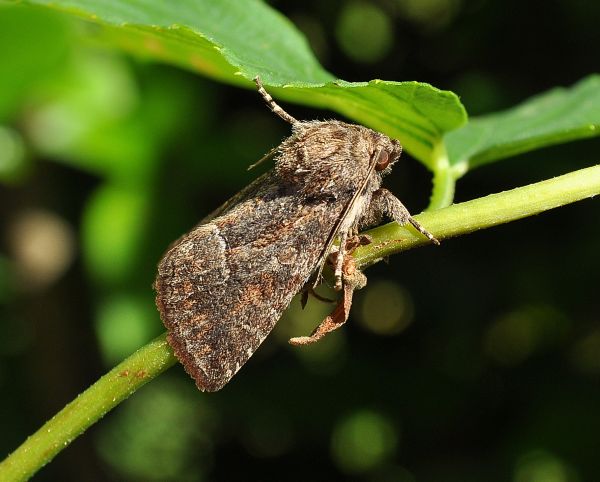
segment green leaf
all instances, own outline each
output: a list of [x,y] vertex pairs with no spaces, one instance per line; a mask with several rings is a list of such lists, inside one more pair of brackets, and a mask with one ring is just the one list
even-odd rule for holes
[[28,93],[32,85],[44,79],[61,70],[69,54],[68,39],[69,23],[54,12],[28,8],[0,3],[0,122],[4,122],[10,119],[21,104]]
[[457,96],[423,83],[374,81],[367,83],[352,83],[334,80],[334,76],[322,68],[310,50],[305,39],[285,17],[258,0],[179,0],[175,2],[159,2],[151,0],[28,0],[26,3],[43,5],[73,14],[100,25],[103,40],[137,55],[181,66],[226,82],[253,88],[251,79],[258,74],[275,96],[307,105],[335,110],[362,124],[369,126],[401,140],[406,150],[434,171],[440,167],[436,157],[444,133],[466,123],[466,113]]
[[511,109],[501,112],[474,118],[464,127],[445,136],[449,161],[458,178],[469,169],[507,157],[551,145],[600,135],[600,75],[591,75],[569,88],[557,88],[532,98]]
[[414,82],[398,82],[377,80],[351,83],[339,80],[317,87],[285,87],[281,89],[270,89],[282,97],[313,106],[331,109],[374,129],[401,140],[405,149],[422,162],[431,170],[437,170],[437,151],[442,142],[443,134],[466,123],[466,111],[454,93],[437,89],[426,83]]
[[325,82],[334,78],[322,68],[310,50],[305,39],[286,18],[259,0],[179,0],[175,2],[148,0],[30,0],[25,3],[44,5],[74,14],[91,21],[109,27],[108,33],[125,48],[132,52],[163,60],[217,76],[222,76],[231,82],[237,82],[232,76],[238,69],[261,71],[266,84],[283,84],[293,82]]

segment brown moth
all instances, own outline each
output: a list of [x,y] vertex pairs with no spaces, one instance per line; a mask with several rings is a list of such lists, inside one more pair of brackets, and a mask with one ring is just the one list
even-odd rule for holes
[[[273,112],[292,125],[292,134],[262,159],[275,156],[275,167],[252,183],[170,247],[160,262],[155,283],[157,308],[168,331],[168,340],[177,357],[202,391],[218,391],[231,379],[265,339],[295,295],[304,289],[306,296],[319,279],[322,267],[328,259],[332,261],[336,288],[342,291],[341,300],[331,314],[309,336],[294,338],[289,342],[299,345],[313,342],[342,325],[348,317],[353,290],[363,287],[367,279],[354,266],[348,252],[355,244],[359,229],[377,225],[386,217],[403,225],[409,223],[435,244],[439,242],[415,220],[400,201],[389,191],[381,188],[382,180],[400,156],[402,148],[399,142],[365,127],[337,121],[298,121],[283,110],[264,89],[258,76],[255,80],[259,92]],[[337,239],[339,248],[332,246]]]

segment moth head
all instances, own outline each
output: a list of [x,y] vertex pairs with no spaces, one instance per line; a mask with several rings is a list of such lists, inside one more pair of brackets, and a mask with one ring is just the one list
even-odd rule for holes
[[389,173],[391,167],[399,158],[402,151],[402,147],[399,141],[391,139],[381,134],[379,138],[373,147],[373,161],[375,164],[374,170],[382,175]]

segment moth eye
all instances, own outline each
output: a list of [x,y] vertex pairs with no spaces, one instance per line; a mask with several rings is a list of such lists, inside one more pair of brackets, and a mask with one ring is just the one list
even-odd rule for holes
[[390,162],[390,158],[388,152],[384,150],[380,150],[376,161],[375,168],[376,171],[381,171],[387,168]]

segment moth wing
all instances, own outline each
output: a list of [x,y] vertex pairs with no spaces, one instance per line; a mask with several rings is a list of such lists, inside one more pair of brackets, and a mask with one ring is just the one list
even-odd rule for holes
[[[327,231],[319,236],[324,214],[317,209],[305,215],[292,216],[274,231],[268,225],[264,232],[242,244],[229,246],[237,228],[228,216],[221,217],[208,224],[198,226],[182,238],[169,250],[160,263],[156,281],[157,303],[162,319],[169,331],[168,339],[177,356],[202,391],[216,391],[223,387],[250,357],[270,332],[293,297],[302,287],[316,267],[321,247],[327,236]],[[235,216],[239,216],[241,207],[236,209]],[[268,219],[259,214],[261,220]]]

